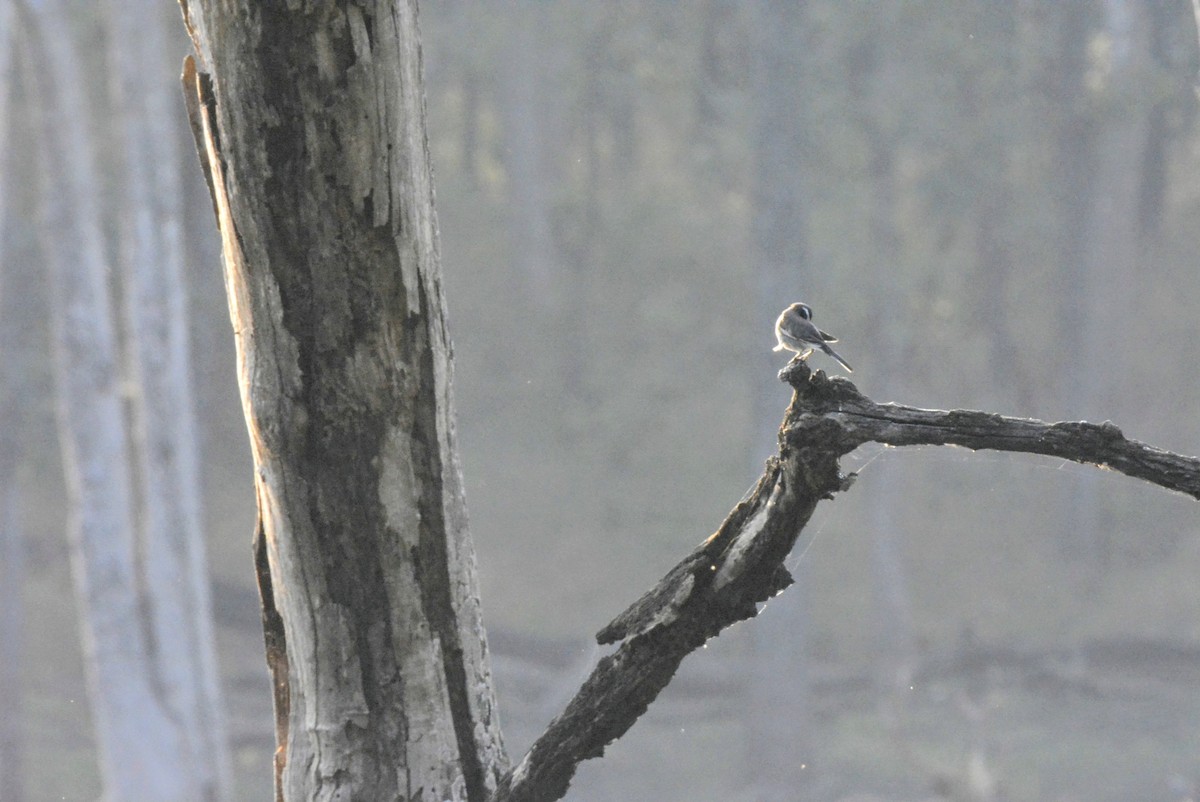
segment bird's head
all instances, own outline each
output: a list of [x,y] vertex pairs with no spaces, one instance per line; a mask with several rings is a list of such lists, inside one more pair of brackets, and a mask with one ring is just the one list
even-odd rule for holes
[[791,310],[805,320],[812,320],[812,311],[810,307],[803,303],[793,303],[790,308]]

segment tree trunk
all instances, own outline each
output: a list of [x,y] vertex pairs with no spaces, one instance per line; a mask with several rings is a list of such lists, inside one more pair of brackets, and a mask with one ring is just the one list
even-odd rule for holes
[[185,65],[185,86],[223,238],[226,282],[237,346],[240,387],[251,440],[260,518],[256,546],[268,655],[276,690],[276,796],[283,800],[486,799],[507,763],[499,730],[465,513],[453,418],[451,347],[446,329],[429,162],[415,2],[325,3],[316,11],[195,0],[183,10],[198,56]]
[[51,334],[58,399],[58,422],[69,487],[73,575],[79,599],[92,708],[106,797],[116,802],[154,802],[160,800],[199,800],[198,791],[189,784],[188,763],[181,735],[151,677],[148,645],[136,593],[130,482],[116,343],[99,212],[99,183],[91,155],[80,67],[73,50],[67,19],[59,2],[31,2],[25,53],[30,96],[35,98],[42,178],[40,231],[48,269],[51,301]]
[[182,202],[176,130],[170,123],[179,103],[172,67],[167,57],[167,13],[156,0],[116,3],[105,4],[118,143],[123,160],[116,212],[121,225],[122,299],[129,334],[128,355],[134,374],[135,458],[139,483],[139,566],[152,635],[150,641],[155,680],[159,682],[189,752],[190,785],[205,799],[231,799],[231,763],[225,730],[216,657],[201,510],[195,418],[190,381],[191,372],[181,230]]

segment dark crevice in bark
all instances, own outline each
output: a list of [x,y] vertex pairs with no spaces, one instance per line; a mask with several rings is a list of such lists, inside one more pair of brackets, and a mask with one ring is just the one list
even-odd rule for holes
[[206,119],[212,139],[214,152],[220,155],[220,144],[216,123],[216,100],[210,75],[197,71],[195,57],[189,55],[184,58],[181,80],[185,105],[203,177],[209,190],[210,199],[213,208],[214,220],[219,220],[219,211],[212,167],[206,157],[208,136],[205,132]]
[[[284,116],[259,131],[270,167],[266,195],[276,200],[262,217],[266,252],[274,255],[268,266],[279,290],[283,326],[295,343],[299,382],[291,430],[281,434],[306,467],[308,511],[330,599],[341,607],[355,645],[360,685],[370,722],[366,728],[347,723],[342,733],[361,757],[362,775],[325,777],[325,783],[346,785],[364,798],[390,798],[402,792],[408,725],[390,618],[391,605],[383,571],[390,534],[379,492],[380,453],[389,421],[406,413],[400,408],[384,412],[356,396],[361,377],[353,376],[355,352],[388,353],[374,343],[396,313],[395,308],[379,310],[379,295],[400,273],[390,235],[381,229],[352,244],[326,237],[327,230],[357,216],[346,192],[327,186],[319,216],[314,217],[312,199],[291,199],[296,175],[309,173],[327,163],[329,154],[309,152],[303,118]],[[258,55],[263,92],[282,108],[321,108],[323,87],[314,65],[295,62],[294,42],[312,40],[312,20],[305,16],[264,9]]]
[[263,630],[266,659],[272,680],[276,740],[277,748],[274,759],[276,802],[283,802],[281,776],[286,765],[290,707],[289,665],[283,621],[276,607],[268,557],[265,532],[260,517],[256,526],[253,542],[254,566],[260,597],[261,621]]
[[[382,568],[386,561],[387,516],[378,495],[380,450],[385,438],[385,419],[375,410],[363,409],[342,396],[353,380],[346,373],[347,357],[361,340],[354,331],[354,319],[343,316],[335,321],[309,319],[301,311],[292,323],[304,329],[296,333],[300,363],[304,368],[300,405],[309,413],[302,446],[309,481],[309,514],[323,560],[322,570],[331,601],[342,606],[354,637],[363,697],[372,722],[364,729],[347,725],[346,736],[368,753],[366,776],[354,778],[354,784],[365,793],[386,796],[398,791],[398,767],[405,762],[407,720],[396,712],[404,710],[400,673],[396,663],[390,612],[392,604]],[[366,282],[352,282],[344,290],[354,295]],[[371,272],[371,265],[359,265],[364,274]],[[316,273],[322,266],[313,263],[308,270]],[[327,327],[320,338],[316,333],[319,326]],[[290,305],[284,300],[285,318]],[[336,323],[338,331],[327,330]],[[352,307],[354,301],[341,299]]]
[[441,318],[436,309],[431,309],[425,284],[418,285],[420,312],[409,320],[409,330],[420,330],[421,349],[418,385],[419,396],[414,405],[416,416],[413,429],[414,464],[420,466],[427,479],[422,485],[419,550],[421,566],[419,573],[424,614],[441,645],[443,667],[460,762],[469,801],[482,802],[488,797],[475,736],[475,725],[470,706],[470,696],[474,691],[468,680],[464,664],[461,635],[447,555],[449,539],[459,534],[448,531],[443,506],[445,502],[444,469],[441,458],[438,415],[443,408],[441,401],[434,396],[437,386],[427,326],[437,325]]

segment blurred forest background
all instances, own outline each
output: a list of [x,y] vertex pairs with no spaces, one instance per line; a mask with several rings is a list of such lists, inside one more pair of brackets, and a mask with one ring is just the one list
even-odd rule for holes
[[[1197,29],[1188,0],[913,0],[909,2],[480,2],[427,0],[421,10],[428,106],[467,493],[508,746],[518,759],[599,657],[591,635],[711,531],[758,476],[788,400],[770,327],[787,303],[804,299],[856,371],[851,378],[872,398],[937,408],[967,407],[1046,419],[1114,420],[1130,436],[1180,453],[1200,454],[1200,131],[1196,127]],[[955,449],[861,449],[844,466],[862,474],[853,489],[821,507],[789,563],[800,583],[691,659],[660,701],[604,758],[584,764],[569,799],[1196,800],[1200,770],[1200,529],[1193,501],[1076,464]],[[0,268],[4,443],[18,470],[4,500],[7,532],[20,528],[20,595],[19,681],[0,689],[20,715],[24,800],[95,799],[100,792],[71,577],[42,252],[38,249],[31,110],[40,98],[9,69],[6,219]],[[255,504],[215,227],[180,102],[170,121],[183,169],[193,374],[219,657],[238,799],[270,799],[272,722],[249,547]],[[87,95],[74,124],[87,131],[110,199],[122,185],[105,54],[126,46],[89,3],[73,3],[71,25]],[[172,3],[139,22],[171,31],[171,74],[188,47]]]

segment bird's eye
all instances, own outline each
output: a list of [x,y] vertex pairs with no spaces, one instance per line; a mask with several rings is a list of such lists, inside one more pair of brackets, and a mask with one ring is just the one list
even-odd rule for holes
[[799,304],[797,309],[798,313],[803,319],[808,320],[812,319],[812,312],[810,307],[804,304]]

